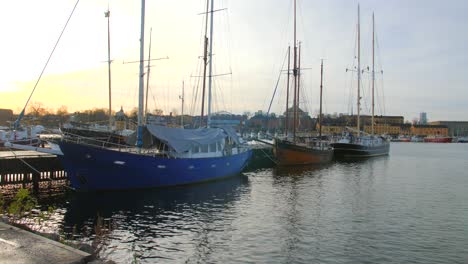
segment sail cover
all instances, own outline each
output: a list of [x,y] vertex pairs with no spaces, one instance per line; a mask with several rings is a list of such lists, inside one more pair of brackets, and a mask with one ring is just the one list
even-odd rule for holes
[[172,148],[178,153],[189,151],[194,146],[208,145],[222,140],[230,136],[234,142],[239,143],[239,139],[234,129],[229,127],[217,128],[207,128],[189,129],[177,128],[155,125],[147,125],[145,128],[151,135]]

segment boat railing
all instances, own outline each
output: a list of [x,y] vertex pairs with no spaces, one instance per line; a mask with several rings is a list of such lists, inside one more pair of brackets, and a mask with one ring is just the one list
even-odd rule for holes
[[126,144],[122,144],[111,142],[108,140],[102,138],[94,137],[87,137],[71,133],[64,133],[62,137],[62,141],[64,141],[74,143],[91,146],[102,148],[109,148],[116,149],[120,151],[129,151],[136,148],[132,146]]

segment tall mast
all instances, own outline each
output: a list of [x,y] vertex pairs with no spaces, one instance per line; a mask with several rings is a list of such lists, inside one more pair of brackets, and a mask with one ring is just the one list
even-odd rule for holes
[[209,50],[210,58],[209,62],[208,91],[208,112],[207,123],[207,127],[210,127],[211,123],[211,111],[212,91],[212,72],[213,52],[212,54],[213,48],[213,26],[214,0],[211,0],[210,29],[210,52]]
[[201,112],[200,127],[202,127],[203,126],[204,110],[205,92],[206,88],[206,74],[208,46],[208,36],[207,38],[208,32],[208,20],[209,4],[209,0],[207,0],[206,9],[205,29],[204,44],[204,53],[203,57],[204,65],[203,75],[202,86],[202,99]]
[[181,125],[182,129],[184,127],[183,123],[184,109],[184,80],[182,83],[182,94],[183,95],[179,96],[181,100]]
[[321,141],[322,135],[322,100],[323,82],[323,58],[321,61],[321,72],[320,89],[320,102],[319,119],[319,137]]
[[152,28],[150,28],[150,32],[149,49],[148,57],[147,72],[147,77],[145,99],[145,106],[144,110],[145,122],[146,124],[147,120],[148,108],[147,108],[149,93],[149,84],[150,72],[151,50],[151,46],[152,32]]
[[361,75],[360,56],[360,14],[359,3],[358,5],[358,14],[357,33],[358,37],[357,35],[358,41],[357,46],[358,52],[357,50],[358,55],[357,76],[357,102],[357,136],[360,136],[360,91]]
[[375,77],[375,47],[374,49],[375,41],[375,31],[374,12],[372,15],[372,26],[373,30],[372,35],[372,105],[371,130],[371,134],[374,135],[374,112],[375,102],[374,97]]
[[140,50],[139,73],[139,89],[138,118],[137,141],[137,146],[140,151],[143,144],[142,135],[143,137],[143,110],[144,88],[144,64],[143,66],[144,60],[144,36],[145,14],[145,0],[142,0],[141,13],[141,27],[140,46]]
[[285,130],[285,135],[287,139],[289,127],[289,105],[289,101],[290,79],[290,46],[288,46],[288,63],[287,78],[287,82],[286,101],[286,111]]
[[111,129],[112,125],[112,110],[111,103],[111,67],[110,48],[110,13],[109,8],[106,13],[105,11],[105,17],[107,18],[108,30],[108,72],[108,76],[109,96],[109,129]]
[[297,85],[296,104],[296,108],[295,119],[297,130],[299,129],[299,124],[300,126],[299,119],[299,109],[300,99],[299,101],[300,95],[300,89],[301,63],[301,43],[299,40],[298,47],[298,57],[297,62],[298,60],[297,69]]
[[294,113],[293,124],[293,142],[297,141],[296,140],[296,123],[297,103],[296,99],[297,97],[297,56],[296,35],[296,0],[294,0],[294,51],[293,66],[294,86],[294,92],[293,109]]

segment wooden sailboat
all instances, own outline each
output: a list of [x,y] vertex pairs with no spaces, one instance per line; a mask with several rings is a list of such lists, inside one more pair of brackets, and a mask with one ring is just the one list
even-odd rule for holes
[[357,47],[358,49],[357,54],[358,64],[356,72],[357,72],[357,87],[357,125],[356,136],[352,136],[351,132],[347,134],[336,143],[331,144],[334,149],[335,158],[364,158],[378,156],[388,155],[390,146],[389,140],[381,136],[376,136],[374,133],[374,105],[375,72],[374,63],[375,59],[374,46],[375,41],[374,39],[375,35],[374,22],[374,14],[372,18],[373,31],[372,36],[372,92],[372,104],[371,135],[364,135],[360,128],[360,109],[361,105],[360,101],[361,97],[360,93],[361,79],[360,52],[360,17],[359,4],[358,7],[358,43]]
[[[288,137],[287,126],[286,127],[286,139],[275,138],[273,151],[278,165],[283,166],[306,165],[318,165],[325,164],[331,161],[333,157],[333,149],[319,138],[311,141],[305,141],[299,140],[296,136],[299,102],[300,74],[300,57],[298,53],[300,54],[300,45],[297,47],[296,34],[296,0],[294,2],[294,48],[293,69],[292,69],[294,81],[293,116],[293,131],[292,140]],[[289,89],[289,70],[290,66],[289,59],[290,56],[288,54],[288,87],[286,107],[286,125],[289,121],[288,109]],[[322,61],[321,74],[323,78],[323,63]]]

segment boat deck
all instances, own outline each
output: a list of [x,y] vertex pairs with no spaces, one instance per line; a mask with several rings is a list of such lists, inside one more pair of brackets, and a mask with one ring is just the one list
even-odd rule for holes
[[56,155],[29,150],[17,150],[10,151],[6,150],[8,151],[0,151],[0,159],[9,159],[28,158],[32,158],[51,157],[56,157]]

